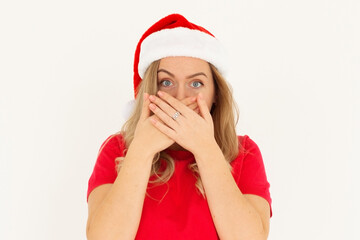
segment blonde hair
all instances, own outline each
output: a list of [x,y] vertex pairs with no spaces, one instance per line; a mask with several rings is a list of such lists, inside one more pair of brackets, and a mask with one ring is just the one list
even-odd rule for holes
[[[239,152],[239,145],[235,127],[238,120],[238,109],[233,99],[231,89],[217,69],[213,65],[209,63],[214,80],[216,100],[211,110],[214,126],[214,136],[217,143],[222,151],[230,169],[231,169],[230,162],[235,159]],[[120,132],[124,138],[126,148],[124,154],[126,154],[126,150],[130,145],[134,137],[134,133],[141,114],[143,99],[143,93],[156,94],[158,89],[157,78],[157,73],[160,62],[159,60],[152,63],[147,70],[136,92],[135,108],[129,119],[124,124]],[[175,166],[174,159],[163,151],[158,153],[154,157],[151,172],[151,176],[156,176],[156,179],[149,183],[166,183],[171,177],[175,170]],[[195,163],[189,164],[189,168],[194,174],[197,179],[196,184],[195,184],[200,193],[205,197],[205,195],[197,164]],[[116,159],[117,166],[117,170],[119,173],[121,167],[121,163],[124,157],[120,157]],[[166,164],[165,170],[160,170],[162,159]],[[236,114],[236,122],[235,119],[234,114]]]

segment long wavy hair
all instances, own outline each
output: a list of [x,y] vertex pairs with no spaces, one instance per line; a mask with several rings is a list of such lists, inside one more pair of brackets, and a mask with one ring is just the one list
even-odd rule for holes
[[[215,88],[215,96],[216,100],[211,109],[211,113],[214,126],[214,137],[222,152],[231,171],[230,162],[235,159],[239,152],[241,145],[239,145],[235,127],[238,120],[239,112],[232,95],[232,90],[220,73],[213,65],[209,63],[213,76]],[[147,70],[136,92],[135,108],[130,117],[125,123],[120,131],[125,141],[126,148],[124,154],[125,155],[128,148],[133,140],[135,130],[141,114],[143,99],[143,93],[148,93],[152,95],[156,94],[158,90],[157,76],[160,60],[159,60],[152,63]],[[151,176],[156,176],[155,180],[150,181],[150,183],[162,184],[167,182],[174,173],[175,167],[174,159],[163,151],[161,151],[154,156],[151,171]],[[195,185],[201,194],[205,197],[205,193],[200,176],[198,167],[196,163],[190,163],[188,167],[194,174],[197,180]],[[124,157],[120,157],[116,159],[118,173],[120,170]],[[165,168],[162,167],[162,161],[165,161]]]

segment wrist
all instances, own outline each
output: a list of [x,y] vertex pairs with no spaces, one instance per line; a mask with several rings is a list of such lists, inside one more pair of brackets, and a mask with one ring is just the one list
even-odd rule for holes
[[196,160],[197,161],[203,159],[207,159],[219,154],[223,155],[222,152],[215,139],[213,139],[213,141],[208,142],[204,142],[202,146],[195,149],[198,149],[192,152]]
[[152,151],[147,148],[144,148],[144,145],[136,142],[137,141],[133,140],[128,149],[126,155],[135,156],[136,156],[137,159],[141,159],[144,161],[149,162],[147,161],[152,162],[153,159],[156,153],[155,151]]

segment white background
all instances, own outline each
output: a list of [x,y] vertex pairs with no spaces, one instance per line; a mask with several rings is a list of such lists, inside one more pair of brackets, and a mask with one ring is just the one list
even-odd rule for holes
[[360,225],[359,163],[360,155],[356,148],[360,148],[360,98],[360,2],[356,0],[315,0],[293,1],[286,0],[218,1],[129,1],[35,1],[1,1],[0,6],[0,155],[0,239],[84,239],[87,214],[86,194],[88,181],[101,143],[111,134],[119,130],[124,120],[124,107],[132,98],[132,64],[135,47],[142,33],[154,22],[170,13],[177,12],[211,31],[228,49],[230,63],[228,80],[232,86],[240,109],[239,134],[248,134],[259,146],[263,155],[273,199],[273,213],[269,240],[320,239],[360,239],[359,231],[355,229]]

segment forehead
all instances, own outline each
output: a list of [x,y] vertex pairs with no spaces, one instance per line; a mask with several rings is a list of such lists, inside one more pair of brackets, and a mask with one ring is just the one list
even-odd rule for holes
[[201,59],[189,57],[167,57],[160,60],[159,69],[165,69],[175,74],[178,73],[191,73],[198,72],[211,73],[211,71],[209,63]]

